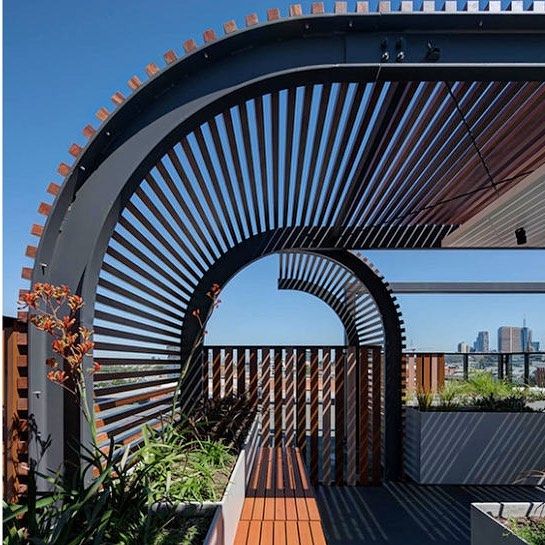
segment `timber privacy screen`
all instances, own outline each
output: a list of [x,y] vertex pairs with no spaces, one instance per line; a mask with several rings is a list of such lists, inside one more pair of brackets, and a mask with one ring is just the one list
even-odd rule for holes
[[[190,310],[208,311],[206,292],[215,281],[224,286],[242,267],[265,255],[292,249],[333,260],[363,283],[379,311],[383,327],[385,368],[384,468],[386,479],[401,476],[402,364],[403,331],[394,296],[378,272],[349,249],[515,246],[514,239],[497,239],[494,230],[481,230],[477,235],[469,228],[520,187],[525,187],[524,212],[536,220],[527,227],[527,247],[543,246],[543,217],[539,213],[545,158],[545,85],[544,1],[534,1],[528,14],[517,0],[502,14],[496,1],[490,1],[485,13],[471,0],[460,14],[455,3],[448,0],[441,12],[428,0],[417,13],[406,0],[395,13],[388,2],[380,2],[380,13],[370,13],[366,2],[357,2],[355,11],[336,1],[334,14],[326,14],[322,3],[314,3],[308,15],[299,5],[289,6],[289,17],[282,18],[278,9],[267,10],[267,21],[261,25],[255,13],[245,18],[246,29],[238,30],[233,20],[225,24],[225,38],[207,29],[202,47],[187,39],[183,58],[168,50],[163,70],[154,63],[146,65],[147,82],[136,76],[129,78],[130,97],[119,91],[112,96],[115,111],[103,107],[96,112],[102,126],[83,128],[89,144],[69,146],[75,163],[58,166],[64,183],[48,186],[56,202],[40,204],[39,211],[47,216],[46,225],[31,227],[41,242],[26,249],[35,262],[23,270],[25,280],[67,285],[87,301],[79,320],[96,331],[95,359],[104,363],[103,375],[97,375],[96,398],[105,433],[120,407],[126,412],[127,436],[171,395],[169,384],[198,334]],[[52,436],[52,445],[42,463],[55,468],[65,459],[65,438],[81,435],[79,423],[65,421],[63,394],[44,379],[43,363],[48,355],[47,337],[33,329],[29,331],[29,410],[42,436]],[[202,365],[194,360],[183,397],[189,404],[202,394]],[[37,459],[36,442],[30,440],[30,455]],[[517,220],[507,216],[505,227]],[[101,385],[117,379],[118,385]]]

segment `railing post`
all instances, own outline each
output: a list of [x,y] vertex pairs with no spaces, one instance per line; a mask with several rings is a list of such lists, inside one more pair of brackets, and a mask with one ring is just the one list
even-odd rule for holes
[[530,357],[530,353],[525,351],[524,356],[524,366],[523,383],[524,385],[529,386],[530,382],[529,379]]
[[503,355],[502,353],[498,354],[498,379],[501,380],[504,378]]
[[464,380],[468,380],[469,376],[469,354],[464,352],[463,357],[463,378]]
[[512,373],[512,355],[510,354],[506,354],[505,357],[505,376],[508,382],[512,383],[513,378]]

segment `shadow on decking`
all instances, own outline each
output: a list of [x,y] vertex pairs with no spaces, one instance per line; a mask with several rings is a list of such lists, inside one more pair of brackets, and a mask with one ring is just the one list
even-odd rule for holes
[[470,544],[470,506],[471,502],[520,501],[545,501],[545,488],[513,486],[423,486],[406,483],[388,483],[378,487],[349,487],[321,486],[317,489],[318,503],[327,539],[329,545],[345,545],[365,543],[396,545],[425,545]]

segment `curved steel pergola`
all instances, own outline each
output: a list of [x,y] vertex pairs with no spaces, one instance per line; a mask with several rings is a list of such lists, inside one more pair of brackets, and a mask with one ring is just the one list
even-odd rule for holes
[[[352,346],[377,345],[382,346],[384,342],[384,332],[381,316],[376,304],[363,284],[348,271],[335,262],[318,255],[299,252],[284,252],[279,255],[279,265],[278,288],[282,290],[293,290],[305,292],[319,298],[333,310],[343,325],[347,342]],[[368,260],[359,256],[367,265],[372,266]]]
[[[387,13],[389,4],[381,1],[381,13],[369,13],[365,2],[357,2],[356,13],[348,13],[344,2],[336,2],[336,14],[325,14],[321,3],[313,4],[311,15],[303,15],[299,5],[290,6],[290,18],[281,19],[278,10],[268,10],[268,23],[259,25],[255,14],[246,18],[247,29],[238,32],[233,21],[225,24],[226,37],[219,40],[211,30],[205,31],[203,48],[190,39],[183,44],[187,55],[179,60],[172,50],[165,54],[166,67],[161,71],[155,63],[147,65],[148,83],[135,76],[128,81],[133,94],[129,99],[119,92],[111,96],[117,111],[99,110],[100,130],[88,125],[83,132],[90,140],[85,149],[75,144],[69,147],[76,163],[58,167],[65,183],[47,188],[56,198],[54,204],[41,203],[39,211],[48,216],[45,227],[33,226],[32,233],[41,236],[38,247],[28,246],[27,255],[36,259],[34,267],[23,269],[23,277],[35,282],[65,283],[87,300],[79,320],[96,331],[96,354],[111,372],[131,364],[161,367],[166,378],[146,383],[153,395],[138,392],[137,384],[126,399],[113,388],[96,388],[97,403],[108,411],[168,395],[174,366],[184,358],[195,337],[195,324],[185,319],[187,309],[207,307],[206,291],[213,282],[224,283],[246,265],[266,254],[295,249],[317,252],[340,263],[363,281],[378,304],[385,327],[386,377],[386,476],[397,479],[400,467],[399,431],[401,424],[400,326],[394,304],[377,275],[346,250],[361,248],[431,248],[545,162],[545,130],[539,118],[545,113],[545,17],[542,0],[533,3],[534,14],[522,13],[496,13],[496,2],[490,2],[488,13],[476,13],[472,1],[465,13],[451,13],[452,2],[447,1],[447,13],[433,13],[431,2],[425,2],[421,13],[406,13],[410,3],[404,1],[400,13]],[[77,421],[68,426],[61,393],[45,381],[41,368],[48,349],[44,334],[29,331],[30,411],[42,436],[55,435],[45,463],[50,467],[68,455],[63,451],[65,428],[78,428]],[[151,376],[147,367],[137,377]]]

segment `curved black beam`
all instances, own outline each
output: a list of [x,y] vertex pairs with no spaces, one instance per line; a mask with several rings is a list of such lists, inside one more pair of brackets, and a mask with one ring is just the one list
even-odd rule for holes
[[[545,72],[545,13],[527,13],[415,13],[326,14],[296,17],[253,26],[210,43],[179,59],[153,77],[125,102],[105,123],[77,162],[71,176],[78,189],[110,153],[143,128],[178,106],[219,90],[268,74],[296,68],[322,65],[353,64],[367,65],[379,80],[522,81],[543,80]],[[400,43],[404,45],[404,63],[395,62]],[[440,51],[439,59],[429,57],[429,42]],[[521,34],[533,45],[530,49],[521,45]],[[388,52],[388,60],[384,62],[384,51]]]
[[[212,303],[207,293],[213,282],[224,286],[240,271],[261,257],[285,250],[294,250],[319,255],[331,260],[346,269],[364,285],[375,302],[382,317],[385,337],[384,351],[385,367],[385,384],[384,476],[386,480],[397,481],[402,477],[402,353],[404,342],[404,330],[399,308],[388,284],[383,278],[368,262],[346,250],[306,248],[300,246],[300,240],[291,240],[285,236],[267,236],[262,234],[245,241],[216,261],[203,277],[188,303],[189,309],[199,309],[201,315],[208,315]],[[184,398],[187,405],[200,394],[201,367],[200,358],[192,360],[184,391]],[[199,327],[196,320],[185,320],[182,330],[182,359],[189,357],[189,347],[193,346],[199,334]]]

